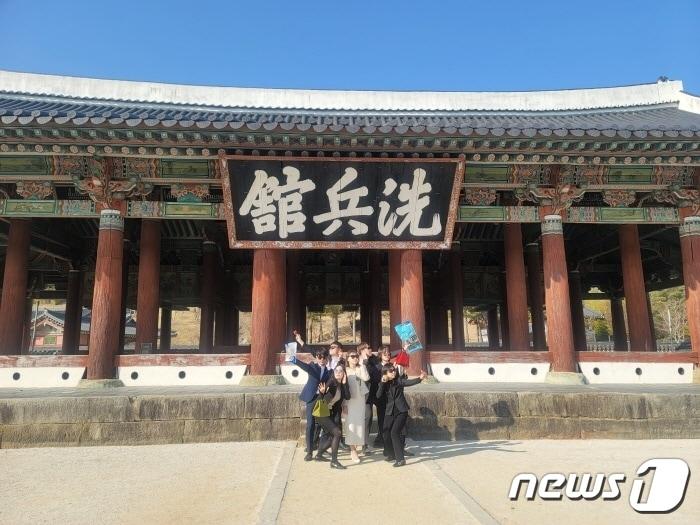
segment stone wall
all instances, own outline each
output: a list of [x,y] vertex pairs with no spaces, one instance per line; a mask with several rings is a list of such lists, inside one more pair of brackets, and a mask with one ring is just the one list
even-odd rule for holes
[[559,393],[545,392],[422,392],[414,390],[406,393],[411,407],[408,435],[420,439],[639,439],[664,438],[700,438],[700,394],[637,394],[594,392]]
[[[56,446],[122,445],[261,440],[299,440],[304,432],[304,413],[297,392],[269,392],[183,395],[84,395],[72,397],[20,398],[0,399],[0,448]],[[659,438],[700,438],[700,394],[638,394],[594,392],[559,393],[547,392],[481,392],[431,391],[414,388],[406,393],[412,408],[407,434],[416,439],[588,439],[595,438],[636,439]]]
[[303,430],[301,404],[296,393],[261,393],[249,394],[238,393],[219,395],[118,396],[0,399],[0,448],[54,446],[127,445],[232,441],[277,440],[296,440]]

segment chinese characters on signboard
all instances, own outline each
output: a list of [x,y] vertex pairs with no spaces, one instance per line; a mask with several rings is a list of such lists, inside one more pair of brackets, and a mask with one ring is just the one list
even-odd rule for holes
[[224,173],[224,188],[232,247],[278,246],[282,247],[367,246],[378,243],[388,247],[416,243],[427,248],[440,248],[448,241],[454,222],[455,198],[459,190],[457,162],[392,162],[383,159],[379,162],[362,162],[351,159],[334,161],[322,160],[262,160],[230,159],[227,164],[228,174]]

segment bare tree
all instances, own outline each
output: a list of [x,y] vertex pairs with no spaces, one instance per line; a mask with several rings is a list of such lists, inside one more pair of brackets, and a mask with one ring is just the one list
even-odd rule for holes
[[[463,318],[466,318],[467,324],[476,325],[477,329],[477,341],[482,342],[481,330],[485,327],[486,323],[486,319],[483,312],[479,310],[469,307],[463,307]],[[469,331],[465,330],[465,340],[469,339],[468,338],[468,332]]]
[[663,338],[673,342],[679,342],[684,341],[688,332],[687,321],[687,317],[685,305],[684,287],[676,287],[663,290],[650,293],[650,300],[655,326]]
[[339,328],[338,323],[339,317],[343,311],[342,305],[325,305],[324,308],[324,313],[329,315],[332,317],[333,325],[332,340],[338,340],[339,336]]

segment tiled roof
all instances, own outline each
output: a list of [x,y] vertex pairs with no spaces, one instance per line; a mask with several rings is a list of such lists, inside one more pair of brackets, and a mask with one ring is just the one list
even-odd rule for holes
[[[32,315],[32,323],[36,322],[44,318],[48,318],[58,325],[63,326],[65,322],[65,307],[59,307],[46,308]],[[125,335],[135,335],[136,329],[136,323],[132,311],[127,310],[125,317]],[[89,334],[91,321],[91,310],[83,307],[81,317],[81,332]]]
[[700,98],[682,92],[682,82],[672,81],[625,87],[559,91],[507,93],[361,92],[217,88],[32,75],[0,71],[0,122],[4,124],[36,125],[57,124],[153,128],[157,127],[233,131],[383,133],[413,133],[509,136],[515,137],[554,136],[655,137],[700,137]]

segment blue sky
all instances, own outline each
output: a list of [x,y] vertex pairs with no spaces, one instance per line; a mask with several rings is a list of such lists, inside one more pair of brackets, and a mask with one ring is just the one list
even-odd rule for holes
[[308,1],[172,1],[0,0],[0,69],[105,78],[213,85],[339,89],[447,90],[527,90],[593,87],[653,82],[661,75],[684,81],[686,91],[700,94],[700,0],[596,0],[410,1],[382,0]]

